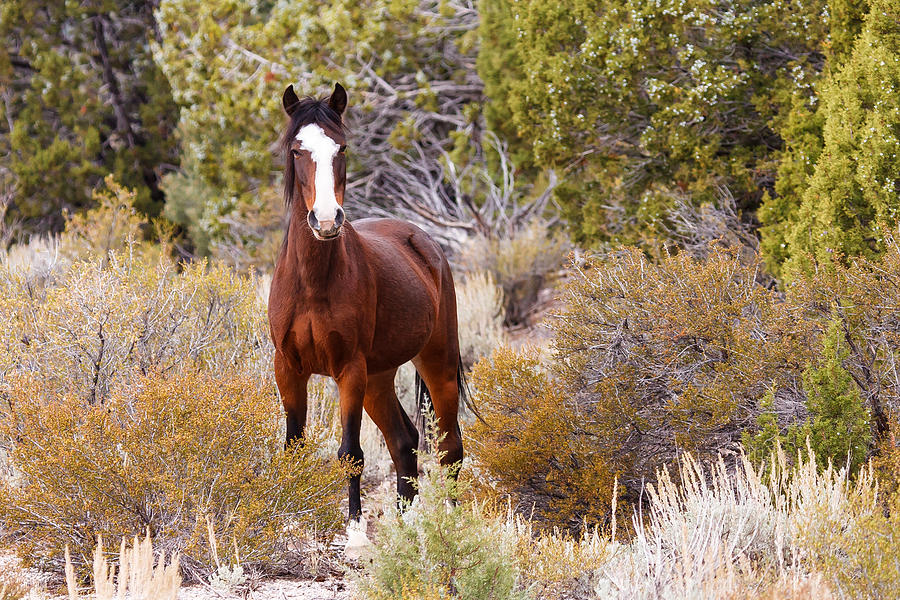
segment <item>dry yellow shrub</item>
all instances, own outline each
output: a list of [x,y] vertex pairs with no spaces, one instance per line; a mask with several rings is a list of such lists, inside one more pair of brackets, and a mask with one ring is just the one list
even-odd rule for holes
[[60,550],[69,543],[76,566],[90,565],[94,539],[141,533],[149,527],[159,551],[181,553],[181,566],[188,580],[203,576],[215,569],[207,535],[207,517],[214,525],[216,538],[229,541],[223,547],[240,555],[226,557],[238,563],[282,569],[296,563],[297,538],[313,530],[322,536],[330,536],[342,522],[338,507],[345,476],[337,461],[319,458],[315,439],[283,451],[281,408],[271,388],[253,376],[226,369],[218,372],[199,371],[186,360],[184,372],[168,376],[153,373],[131,387],[108,395],[101,404],[85,402],[80,392],[62,393],[39,380],[20,378],[9,388],[9,407],[0,414],[0,436],[7,448],[13,480],[0,483],[0,517],[17,541],[19,555],[32,564],[60,570],[64,563]]
[[517,509],[527,514],[533,510],[538,519],[566,525],[578,525],[583,517],[594,523],[603,520],[610,509],[615,472],[610,468],[607,455],[593,447],[588,439],[578,434],[578,416],[575,406],[568,402],[561,387],[541,370],[536,352],[521,353],[508,348],[498,348],[491,357],[478,363],[472,373],[472,385],[483,421],[476,421],[466,428],[467,449],[478,475],[499,493],[510,495]]
[[224,267],[197,263],[180,267],[163,256],[150,263],[137,256],[109,253],[105,259],[79,262],[36,287],[26,273],[0,267],[0,387],[16,372],[40,380],[51,389],[63,389],[88,401],[102,401],[117,388],[128,388],[138,376],[153,371],[170,373],[194,363],[213,372],[238,365],[262,378],[271,379],[271,348],[264,307],[256,295],[254,282]]
[[[136,192],[119,184],[111,174],[104,179],[105,188],[94,191],[91,197],[96,206],[84,212],[67,215],[65,229],[60,238],[60,248],[63,256],[71,261],[90,258],[105,260],[111,251],[121,252],[126,249],[131,253],[140,255],[151,263],[171,249],[167,244],[154,244],[144,243],[153,227],[134,207]],[[156,235],[162,240],[165,236]]]
[[781,409],[803,413],[799,382],[804,367],[818,347],[818,330],[775,292],[756,284],[759,263],[747,263],[733,252],[714,248],[703,262],[685,255],[671,256],[655,264],[633,248],[577,267],[564,295],[567,307],[553,325],[557,339],[553,373],[579,410],[579,425],[593,438],[596,451],[609,455],[622,483],[632,495],[640,489],[642,479],[652,479],[657,468],[687,451],[701,458],[712,457],[719,451],[735,451],[741,430],[749,426],[763,394],[774,386]]
[[896,501],[900,507],[900,440],[898,436],[900,432],[900,422],[895,419],[890,422],[888,432],[879,443],[876,455],[873,459],[873,466],[881,487],[882,496],[887,502]]

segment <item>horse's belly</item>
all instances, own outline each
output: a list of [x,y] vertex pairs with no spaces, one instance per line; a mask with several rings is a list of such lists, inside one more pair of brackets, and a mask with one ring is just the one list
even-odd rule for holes
[[418,355],[432,335],[435,327],[437,307],[426,291],[419,289],[416,293],[398,294],[392,297],[382,299],[380,303],[371,348],[367,355],[367,361],[370,371],[377,372],[397,367]]

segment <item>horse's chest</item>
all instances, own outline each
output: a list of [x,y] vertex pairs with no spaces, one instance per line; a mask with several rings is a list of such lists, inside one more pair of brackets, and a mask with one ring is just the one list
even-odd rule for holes
[[305,372],[329,375],[336,375],[358,353],[360,333],[365,330],[365,324],[353,315],[345,314],[330,307],[307,307],[303,310],[295,312],[292,320],[283,337],[280,349],[286,354],[292,355],[299,364],[300,370]]

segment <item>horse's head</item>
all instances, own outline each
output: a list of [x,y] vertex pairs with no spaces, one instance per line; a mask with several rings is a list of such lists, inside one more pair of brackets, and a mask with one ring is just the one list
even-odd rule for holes
[[326,100],[316,100],[312,98],[299,99],[291,86],[286,89],[283,96],[284,109],[292,121],[283,141],[286,156],[285,179],[285,199],[290,204],[298,198],[303,202],[307,211],[307,222],[318,240],[334,239],[339,235],[345,218],[342,206],[346,184],[346,141],[341,116],[347,104],[347,93],[340,84],[336,84],[332,95]]

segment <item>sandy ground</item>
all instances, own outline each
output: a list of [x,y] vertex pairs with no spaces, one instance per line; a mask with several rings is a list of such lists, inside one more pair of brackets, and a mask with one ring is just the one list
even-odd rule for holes
[[179,600],[212,600],[217,598],[228,599],[239,598],[249,600],[349,600],[353,597],[353,584],[342,578],[332,578],[321,581],[307,581],[291,579],[275,579],[265,580],[259,583],[258,587],[243,594],[224,594],[210,588],[198,585],[183,587],[179,593]]

